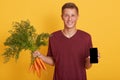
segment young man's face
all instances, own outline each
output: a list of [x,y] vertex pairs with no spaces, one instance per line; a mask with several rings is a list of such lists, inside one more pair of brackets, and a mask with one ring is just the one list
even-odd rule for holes
[[76,25],[77,20],[78,18],[78,14],[75,8],[71,9],[73,8],[66,8],[65,10],[64,8],[62,15],[62,19],[64,23],[64,27],[70,29],[75,27]]

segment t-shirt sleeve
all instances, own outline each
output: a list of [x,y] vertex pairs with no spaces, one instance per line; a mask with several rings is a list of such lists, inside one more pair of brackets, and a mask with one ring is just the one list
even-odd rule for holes
[[89,34],[88,40],[86,53],[86,57],[90,56],[90,47],[91,49],[93,47],[92,43],[92,39],[90,35]]

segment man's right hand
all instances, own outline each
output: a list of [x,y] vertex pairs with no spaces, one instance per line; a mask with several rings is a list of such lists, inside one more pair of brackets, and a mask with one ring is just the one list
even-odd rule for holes
[[33,57],[37,57],[41,59],[46,63],[53,66],[54,64],[54,62],[53,57],[47,56],[42,55],[39,51],[35,51],[33,54]]
[[42,54],[38,51],[35,51],[33,54],[33,57],[38,57]]

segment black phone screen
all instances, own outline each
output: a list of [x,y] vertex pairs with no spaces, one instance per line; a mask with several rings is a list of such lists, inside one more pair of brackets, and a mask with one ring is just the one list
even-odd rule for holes
[[90,48],[90,63],[98,63],[98,49],[96,48]]

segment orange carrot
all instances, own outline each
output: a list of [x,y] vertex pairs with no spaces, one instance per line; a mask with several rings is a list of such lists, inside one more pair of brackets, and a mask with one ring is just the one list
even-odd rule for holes
[[43,69],[46,70],[46,67],[44,63],[40,58],[39,60],[41,64]]
[[35,73],[35,69],[33,64],[31,64],[29,70],[31,72]]
[[33,64],[33,72],[35,75],[35,68]]
[[29,72],[33,71],[33,65],[30,65],[29,71],[31,71]]
[[37,57],[37,59],[36,57],[33,63],[30,67],[30,71],[35,72],[36,72],[37,76],[40,78],[41,74],[41,69],[46,70],[46,67],[42,60]]
[[34,61],[34,66],[37,74],[39,77],[40,70],[39,72],[39,67],[36,62],[37,61]]
[[39,60],[39,58],[36,58],[36,62],[37,62],[40,68],[40,69],[44,69],[43,68]]
[[39,69],[39,72],[36,71],[38,77],[40,78],[41,74],[41,69],[39,65],[35,59],[38,69]]

